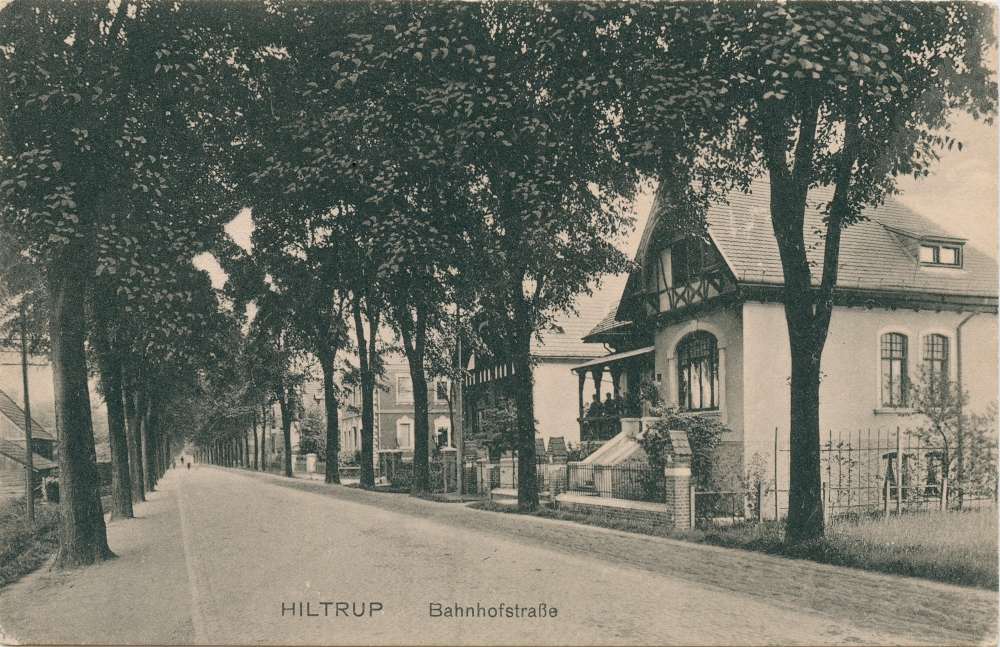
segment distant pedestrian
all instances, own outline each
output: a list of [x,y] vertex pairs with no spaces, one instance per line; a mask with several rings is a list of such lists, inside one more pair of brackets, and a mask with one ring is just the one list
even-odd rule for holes
[[189,471],[191,467],[191,463],[189,461],[187,464],[187,468]]

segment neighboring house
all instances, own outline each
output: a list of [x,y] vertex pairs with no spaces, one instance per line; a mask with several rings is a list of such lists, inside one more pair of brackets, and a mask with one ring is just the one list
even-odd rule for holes
[[[575,313],[561,315],[537,338],[532,339],[531,355],[534,362],[534,414],[536,421],[536,433],[539,438],[563,437],[567,443],[578,443],[580,439],[580,427],[578,423],[578,402],[581,386],[571,370],[580,363],[605,355],[607,350],[592,344],[583,343],[583,336],[601,320],[607,309],[609,288],[590,296],[582,295],[575,302]],[[485,415],[504,397],[511,398],[510,379],[513,367],[506,357],[487,358],[471,356],[463,359],[467,364],[468,373],[463,394],[466,429],[472,430],[470,438],[480,437]],[[609,383],[605,391],[612,391]]]
[[[27,463],[26,447],[25,412],[4,392],[0,390],[0,481],[4,495],[24,494],[25,474],[25,467]],[[32,465],[35,472],[43,476],[49,476],[58,466],[55,462],[56,438],[32,416]]]
[[[374,405],[375,423],[375,454],[382,450],[403,450],[403,461],[411,461],[413,456],[415,421],[412,379],[410,375],[408,362],[404,356],[393,354],[384,359],[385,374],[382,383],[385,389],[376,388]],[[455,447],[449,407],[450,383],[445,379],[428,379],[428,398],[429,448]],[[345,388],[340,406],[341,416],[340,424],[341,450],[354,453],[361,450],[361,403],[360,388]]]
[[[55,397],[53,373],[48,357],[44,354],[29,355],[27,369],[31,402],[32,418],[38,420],[54,434],[56,430]],[[95,447],[99,463],[110,462],[110,448],[108,443],[107,416],[103,398],[99,391],[96,377],[92,376],[88,381],[92,423],[95,439]],[[21,356],[20,351],[0,351],[0,389],[17,402],[23,402],[23,380]]]
[[[731,457],[744,467],[755,453],[778,465],[779,482],[787,483],[787,452],[774,462],[776,434],[787,449],[789,414],[790,348],[783,306],[783,273],[769,215],[769,186],[758,181],[750,195],[734,192],[726,204],[716,204],[708,210],[706,239],[673,229],[670,205],[655,201],[635,260],[639,266],[630,277],[620,303],[584,339],[613,348],[614,353],[576,368],[593,381],[609,374],[617,391],[636,393],[636,382],[650,381],[666,403],[717,417],[730,431],[724,439]],[[844,230],[834,308],[822,363],[820,424],[824,433],[913,426],[907,385],[928,371],[944,373],[970,394],[966,410],[981,413],[998,395],[998,262],[891,198],[878,208],[864,210],[866,219]],[[814,283],[818,285],[824,241],[814,233],[807,236]],[[823,231],[822,216],[813,203],[807,212],[806,233]],[[816,189],[809,198],[829,200],[830,192]]]

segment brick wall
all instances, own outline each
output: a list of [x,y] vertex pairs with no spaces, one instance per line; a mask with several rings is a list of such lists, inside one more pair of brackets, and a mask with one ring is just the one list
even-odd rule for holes
[[675,527],[673,513],[667,504],[632,501],[566,494],[562,494],[556,497],[557,507],[562,510],[577,512],[620,522],[642,524],[652,526],[664,526]]

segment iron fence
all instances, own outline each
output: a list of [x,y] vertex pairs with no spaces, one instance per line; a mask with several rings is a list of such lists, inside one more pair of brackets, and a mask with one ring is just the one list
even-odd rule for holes
[[576,463],[567,465],[565,490],[571,493],[636,501],[661,502],[665,501],[665,478],[662,470],[652,469],[648,464],[634,463],[624,463],[610,466]]
[[[884,513],[938,509],[956,510],[995,505],[997,499],[996,460],[993,456],[990,469],[973,468],[973,462],[985,460],[983,456],[973,456],[966,451],[965,478],[959,480],[954,473],[949,474],[945,464],[950,462],[953,473],[956,448],[926,441],[906,429],[866,429],[849,432],[827,431],[821,445],[821,471],[825,512],[830,516],[879,512]],[[787,467],[789,448],[780,446],[788,441],[775,428],[774,457],[774,473],[780,477],[766,479],[766,505],[773,508],[775,517],[781,517],[787,509],[788,471],[779,468],[779,455]]]
[[821,451],[825,487],[824,498],[828,514],[833,515],[879,510],[884,512],[926,509],[948,509],[974,506],[978,502],[995,500],[995,488],[966,481],[959,482],[949,472],[949,464],[956,449],[937,444],[927,444],[921,437],[902,431],[870,430],[853,434],[841,434],[835,439],[830,431]]

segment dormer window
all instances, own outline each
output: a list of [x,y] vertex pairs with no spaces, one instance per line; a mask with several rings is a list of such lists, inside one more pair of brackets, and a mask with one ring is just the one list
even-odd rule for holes
[[919,249],[919,260],[922,265],[935,266],[961,267],[962,263],[962,258],[961,247],[944,245],[933,243],[922,242]]

